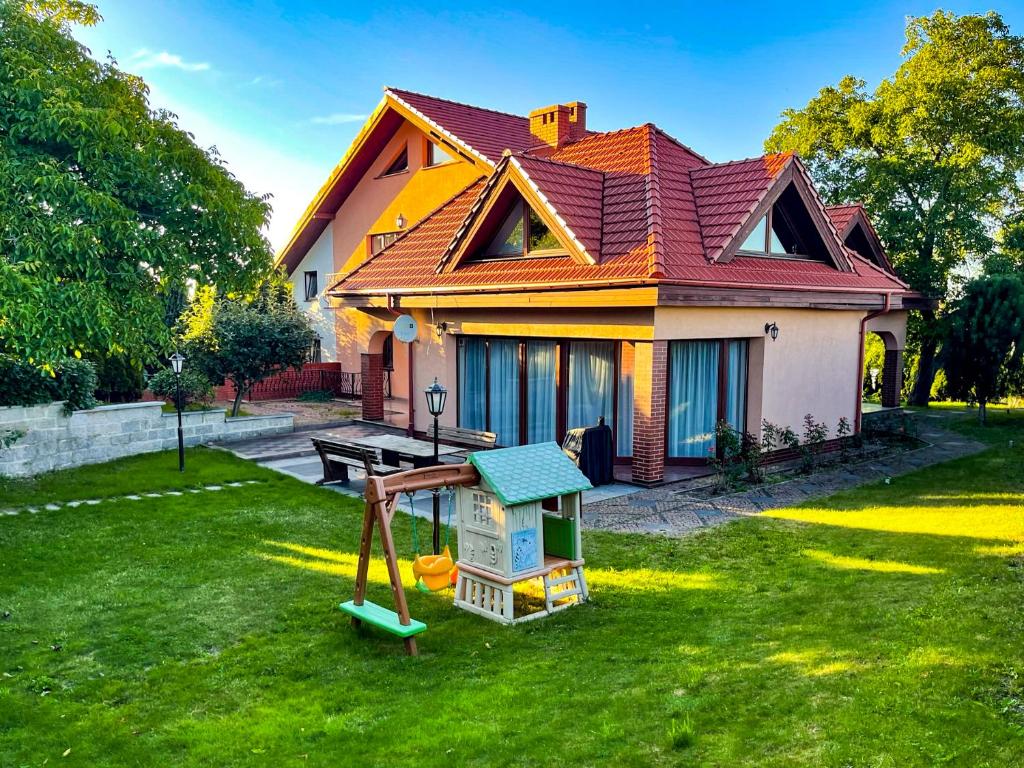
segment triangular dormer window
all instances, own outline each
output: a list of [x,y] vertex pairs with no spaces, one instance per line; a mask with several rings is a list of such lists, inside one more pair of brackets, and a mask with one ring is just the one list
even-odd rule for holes
[[777,199],[766,215],[761,218],[739,248],[740,254],[772,256],[830,261],[827,247],[797,189],[791,183]]
[[565,253],[565,249],[538,214],[524,200],[517,200],[511,207],[491,240],[474,258],[480,260],[519,258],[558,255]]
[[409,167],[408,160],[408,149],[405,145],[398,154],[393,159],[379,177],[383,177],[393,175],[407,171]]

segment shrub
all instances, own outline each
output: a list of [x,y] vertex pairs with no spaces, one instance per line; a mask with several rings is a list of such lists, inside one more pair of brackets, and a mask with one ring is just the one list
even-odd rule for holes
[[130,360],[127,356],[121,355],[110,356],[96,360],[98,382],[96,396],[103,401],[113,403],[135,402],[139,400],[145,387],[145,378],[144,371],[141,365]]
[[828,435],[828,427],[823,423],[816,423],[812,414],[806,414],[803,421],[803,442],[799,447],[801,458],[801,471],[807,473],[812,471],[818,462],[818,458],[823,449],[825,441]]
[[65,412],[95,407],[96,402],[94,396],[97,380],[95,366],[89,361],[71,358],[56,363],[50,371],[8,355],[0,355],[0,405],[6,406],[43,404],[60,400],[65,401]]
[[332,391],[328,390],[311,390],[299,394],[297,400],[304,402],[329,402],[334,399],[334,395]]
[[69,358],[59,363],[54,367],[56,386],[56,399],[65,401],[65,407],[66,411],[94,408],[97,403],[94,396],[98,383],[95,365],[89,361],[81,359]]
[[[185,409],[189,403],[207,403],[212,400],[213,388],[210,381],[201,371],[185,368],[180,375],[181,403],[176,403],[180,408]],[[164,368],[149,378],[148,386],[155,396],[174,402],[177,392],[177,384],[175,375],[170,368]]]

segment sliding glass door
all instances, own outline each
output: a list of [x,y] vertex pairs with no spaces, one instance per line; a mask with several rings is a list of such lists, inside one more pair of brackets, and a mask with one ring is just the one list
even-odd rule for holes
[[490,431],[497,434],[497,445],[508,446],[519,445],[520,410],[519,406],[520,380],[519,341],[514,339],[492,339],[488,341],[489,347],[489,395]]
[[487,431],[487,353],[486,340],[478,337],[463,337],[458,339],[457,356],[458,374],[458,401],[459,411],[458,426],[463,428],[483,431]]
[[669,350],[669,401],[670,407],[667,426],[668,456],[674,458],[706,458],[714,451],[718,404],[719,343],[708,341],[671,342]]
[[706,459],[714,455],[717,449],[715,432],[718,421],[726,421],[738,432],[746,431],[747,340],[714,340],[710,341],[674,341],[669,344],[669,361],[667,445],[667,457],[686,459]]
[[557,441],[558,347],[555,341],[537,341],[531,340],[526,342],[527,400],[526,416],[527,444]]
[[567,429],[595,426],[602,416],[608,426],[613,427],[615,414],[615,344],[610,342],[573,341],[569,343]]

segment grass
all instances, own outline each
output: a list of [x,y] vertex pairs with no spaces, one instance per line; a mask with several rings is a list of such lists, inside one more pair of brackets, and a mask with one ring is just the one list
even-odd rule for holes
[[[203,403],[187,403],[183,409],[184,412],[202,412],[212,410],[223,410],[224,406],[214,406]],[[252,416],[251,412],[241,408],[236,416],[231,416],[230,411],[230,406],[226,408],[227,414],[227,418],[238,418]],[[162,412],[166,414],[176,414],[176,409],[174,403],[164,403],[162,407]]]
[[[352,593],[360,514],[357,502],[210,451],[193,451],[187,471],[218,479],[261,478],[265,483],[208,493],[8,517],[0,517],[0,611],[11,612],[0,629],[0,765],[362,765],[875,766],[1010,766],[1024,761],[1024,420],[1011,415],[1005,428],[1020,437],[1012,450],[1001,447],[969,458],[679,540],[591,533],[584,536],[592,603],[531,624],[508,629],[452,608],[449,595],[407,590],[413,616],[428,623],[418,659],[402,656],[400,641],[378,633],[356,634],[335,607]],[[51,476],[33,491],[98,496],[101,476],[121,493],[171,486],[174,453],[158,454]],[[378,558],[370,571],[370,599],[390,604],[384,568]],[[400,553],[410,551],[408,521],[400,516],[394,526]]]
[[[221,482],[267,477],[263,470],[249,462],[241,462],[227,452],[203,447],[186,448],[186,473],[179,473],[177,451],[136,456],[108,463],[43,474],[32,478],[18,479],[0,478],[0,509],[24,507],[58,501],[111,498],[143,491],[157,492],[171,490],[182,490]],[[0,543],[7,531],[0,527]]]

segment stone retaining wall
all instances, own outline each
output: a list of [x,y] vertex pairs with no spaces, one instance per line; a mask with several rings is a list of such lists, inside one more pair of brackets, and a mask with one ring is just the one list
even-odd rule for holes
[[[26,433],[8,449],[0,449],[0,475],[27,476],[53,470],[100,462],[130,455],[177,447],[177,416],[173,413],[164,415],[160,401],[112,405],[65,414],[61,402],[46,405],[18,407],[0,407],[0,433],[18,431]],[[239,440],[294,431],[292,414],[281,414],[227,419],[223,409],[183,412],[183,432],[186,445],[191,446],[206,442]]]

